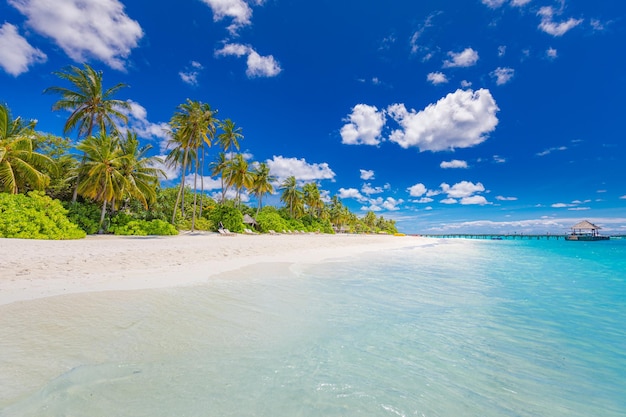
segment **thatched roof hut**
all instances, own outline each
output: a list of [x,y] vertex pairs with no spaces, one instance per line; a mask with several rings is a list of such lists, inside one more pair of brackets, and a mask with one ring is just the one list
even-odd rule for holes
[[574,234],[581,234],[585,233],[590,234],[595,237],[598,233],[598,230],[602,228],[586,220],[585,220],[578,223],[571,227],[572,230]]
[[258,224],[256,220],[249,215],[247,214],[246,213],[243,217],[243,223],[256,227]]

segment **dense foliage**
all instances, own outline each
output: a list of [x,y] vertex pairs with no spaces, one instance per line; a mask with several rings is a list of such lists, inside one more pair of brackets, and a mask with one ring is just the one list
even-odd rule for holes
[[67,211],[58,200],[54,200],[38,192],[30,191],[28,195],[18,194],[0,193],[0,238],[51,239],[57,240],[68,239],[79,239],[85,237],[86,233],[67,218]]
[[[50,87],[45,92],[60,96],[52,110],[70,111],[63,133],[77,132],[77,141],[35,131],[36,122],[13,118],[7,106],[0,103],[0,193],[4,206],[0,225],[3,237],[72,238],[98,233],[111,233],[129,235],[174,234],[179,230],[216,230],[221,226],[233,232],[242,232],[250,227],[262,232],[300,231],[322,233],[397,233],[395,222],[368,212],[362,219],[351,213],[336,196],[327,201],[315,182],[304,183],[293,176],[279,182],[266,163],[251,161],[238,152],[244,136],[241,129],[231,119],[217,120],[217,111],[205,103],[189,100],[177,107],[167,127],[170,145],[165,160],[149,155],[152,146],[141,146],[134,132],[121,128],[131,110],[129,102],[112,97],[126,85],[120,84],[105,90],[102,73],[85,64],[82,69],[74,66],[55,73],[68,86]],[[177,187],[161,189],[159,184],[166,174],[159,167],[164,165],[181,173],[181,181]],[[205,171],[221,182],[221,190],[209,197],[204,189]],[[281,208],[262,205],[264,195],[280,193]],[[209,148],[219,146],[214,161],[205,161]],[[256,199],[256,208],[243,204],[250,195]],[[244,225],[244,214],[256,220]],[[32,193],[35,189],[48,195]]]

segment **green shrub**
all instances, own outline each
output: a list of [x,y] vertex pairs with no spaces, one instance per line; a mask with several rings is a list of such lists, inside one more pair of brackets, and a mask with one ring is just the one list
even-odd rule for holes
[[56,240],[67,239],[79,239],[85,237],[85,232],[67,218],[67,211],[58,200],[54,200],[40,192],[30,191],[28,195],[0,193],[0,237],[7,238],[42,239],[52,239]]
[[276,211],[266,210],[262,210],[259,214],[256,219],[261,230],[261,231],[266,233],[270,230],[281,232],[284,230],[289,229],[289,225]]
[[77,225],[88,234],[95,234],[99,231],[100,209],[97,204],[90,202],[75,202],[73,203],[69,202],[64,204],[65,207],[68,211],[68,219],[73,223]]
[[158,235],[177,235],[178,232],[174,226],[169,223],[158,219],[149,221],[141,220],[132,220],[128,221],[123,224],[112,224],[109,231],[117,235],[133,235],[137,236]]
[[209,218],[212,222],[215,229],[222,223],[223,227],[232,232],[243,232],[244,226],[242,213],[236,208],[225,205],[219,205],[213,208],[209,214]]

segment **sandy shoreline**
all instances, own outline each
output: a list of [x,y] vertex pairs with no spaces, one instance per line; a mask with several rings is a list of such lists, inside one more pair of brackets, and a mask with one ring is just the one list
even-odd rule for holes
[[361,235],[246,235],[226,236],[210,233],[198,233],[167,237],[137,237],[91,236],[83,240],[63,241],[48,241],[13,239],[0,239],[0,305],[66,294],[106,291],[133,290],[182,286],[199,284],[218,274],[261,263],[314,263],[326,260],[344,258],[367,252],[424,245],[432,242],[425,239],[407,236]]

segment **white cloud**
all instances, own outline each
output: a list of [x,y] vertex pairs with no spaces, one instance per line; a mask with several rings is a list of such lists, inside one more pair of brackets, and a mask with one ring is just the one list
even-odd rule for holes
[[387,112],[402,128],[393,131],[389,139],[404,148],[417,147],[422,151],[438,151],[470,147],[481,143],[487,139],[489,133],[493,131],[498,123],[496,113],[499,109],[489,90],[480,89],[476,91],[468,90],[458,90],[441,99],[437,103],[427,106],[424,110],[417,112],[413,110],[408,111],[403,104],[396,104],[389,107]]
[[498,155],[494,155],[493,157],[493,161],[496,163],[505,163],[506,161],[506,159],[505,158]]
[[464,88],[468,88],[472,86],[472,82],[471,82],[467,80],[462,80],[461,82],[461,86]]
[[140,25],[125,14],[124,5],[117,0],[101,0],[95,1],[73,0],[8,0],[8,3],[17,9],[27,17],[27,24],[37,32],[54,40],[57,45],[74,61],[83,62],[90,58],[94,58],[103,62],[112,68],[119,70],[124,70],[125,60],[136,46],[143,35]]
[[375,175],[373,170],[366,170],[360,169],[360,178],[363,180],[367,180],[374,179]]
[[367,200],[359,191],[359,190],[352,188],[344,189],[346,188],[341,188],[338,190],[338,194],[339,198],[344,199],[355,199],[362,202]]
[[415,200],[411,200],[411,202],[422,204],[426,204],[430,203],[434,201],[432,198],[426,197],[422,197],[422,198]]
[[427,189],[424,184],[420,183],[418,183],[406,189],[411,197],[420,197],[424,195],[427,191]]
[[34,64],[45,62],[48,58],[42,51],[30,45],[26,39],[19,34],[16,26],[5,22],[0,28],[0,66],[9,74],[16,76],[28,71],[28,67]]
[[378,194],[382,193],[385,190],[381,187],[374,187],[369,183],[365,183],[362,187],[361,189],[362,193],[367,195]]
[[449,82],[446,76],[446,75],[440,72],[432,72],[427,75],[427,80],[433,84],[434,85],[436,85]]
[[538,156],[545,156],[553,152],[558,151],[564,151],[568,149],[566,146],[562,146],[560,147],[555,147],[547,149],[536,154]]
[[469,67],[475,65],[479,58],[478,52],[471,48],[467,48],[459,53],[451,52],[453,51],[448,52],[448,56],[450,56],[452,60],[445,60],[443,66],[444,68],[457,67]]
[[450,205],[459,203],[458,202],[456,199],[452,198],[447,198],[442,200],[441,199],[440,203]]
[[516,7],[520,7],[524,6],[529,3],[530,3],[531,0],[511,0],[511,5]]
[[501,201],[516,201],[519,199],[516,197],[512,197],[496,196],[496,200]]
[[352,145],[366,144],[367,145],[378,145],[382,140],[381,135],[383,127],[385,123],[385,116],[383,111],[379,111],[375,106],[371,106],[364,104],[358,104],[353,107],[352,112],[346,120],[348,123],[342,127],[340,132],[342,139],[342,143]]
[[192,67],[179,72],[179,76],[181,77],[182,81],[190,85],[195,86],[199,84],[197,78],[200,72],[204,68],[201,64],[195,61],[192,61],[190,66]]
[[464,197],[461,199],[460,204],[465,205],[485,205],[490,204],[485,198],[484,196],[476,195],[477,196]]
[[453,168],[468,168],[468,165],[466,161],[457,160],[454,160],[450,161],[442,161],[440,165],[440,167],[444,169]]
[[214,17],[214,21],[219,21],[225,18],[232,18],[232,24],[227,28],[231,33],[235,34],[237,30],[241,27],[251,24],[252,10],[246,2],[242,0],[201,0],[212,9]]
[[572,204],[562,203],[555,203],[550,206],[553,208],[565,208],[574,206]]
[[166,180],[170,181],[179,178],[181,174],[181,169],[182,169],[180,165],[174,166],[165,163],[165,158],[166,160],[167,155],[158,155],[158,159],[159,157],[161,161],[151,165],[152,167],[160,169],[165,173],[165,177],[158,176],[161,181]]
[[498,47],[498,56],[501,57],[505,55],[507,47],[504,45],[502,45]]
[[404,202],[404,200],[400,199],[397,200],[391,197],[387,197],[386,200],[381,197],[375,199],[370,199],[368,202],[369,206],[365,206],[361,207],[361,210],[366,211],[380,211],[385,210],[392,211],[396,211],[400,209],[398,206]]
[[471,182],[467,181],[462,181],[451,186],[446,183],[442,183],[440,186],[443,192],[447,194],[448,197],[453,198],[465,198],[473,196],[474,193],[486,191],[483,185],[481,182],[475,184]]
[[130,105],[130,110],[121,110],[128,116],[128,128],[136,132],[138,137],[146,139],[158,139],[160,142],[160,150],[164,152],[167,147],[168,143],[171,138],[169,125],[165,122],[155,123],[150,122],[147,117],[147,110],[140,104],[131,100],[127,100]]
[[295,176],[298,181],[307,182],[319,180],[333,180],[336,174],[332,170],[327,163],[307,163],[305,159],[287,158],[280,156],[273,156],[273,158],[266,161],[272,174],[277,177],[278,182],[283,182],[288,176]]
[[496,8],[500,7],[504,4],[506,0],[482,0],[482,3],[487,6],[491,8]]
[[267,56],[262,56],[251,47],[251,46],[233,43],[223,45],[222,49],[215,51],[215,56],[234,56],[238,57],[247,56],[247,67],[246,74],[249,78],[268,77],[273,77],[283,72],[279,62],[271,55]]
[[541,9],[536,13],[541,17],[541,23],[539,24],[539,28],[546,33],[556,37],[563,35],[573,28],[577,26],[583,22],[583,19],[577,19],[571,18],[565,21],[558,23],[554,22],[553,19],[555,12],[553,8],[549,6],[539,8]]
[[624,196],[620,196],[619,199],[625,199],[626,201],[626,195],[622,195]]
[[515,72],[514,69],[510,68],[499,67],[489,74],[496,79],[496,85],[503,85],[509,82],[513,77]]
[[551,47],[546,50],[546,56],[552,59],[554,59],[558,57],[558,51],[554,48]]

